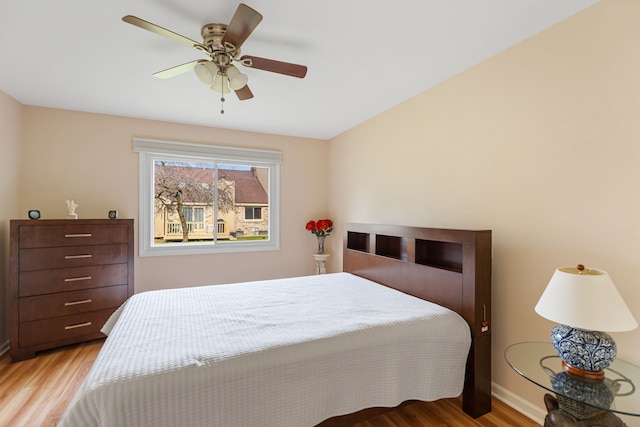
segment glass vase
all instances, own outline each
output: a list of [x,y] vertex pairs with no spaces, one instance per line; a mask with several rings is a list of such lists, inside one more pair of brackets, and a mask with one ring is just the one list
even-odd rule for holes
[[319,235],[317,236],[318,242],[318,254],[325,254],[324,249],[325,237],[327,237],[323,235]]

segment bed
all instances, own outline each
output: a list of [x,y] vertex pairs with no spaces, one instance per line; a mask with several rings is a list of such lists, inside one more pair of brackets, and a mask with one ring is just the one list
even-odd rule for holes
[[[82,387],[65,412],[59,427],[88,426],[284,426],[347,425],[367,415],[366,408],[395,406],[409,400],[435,400],[463,394],[463,410],[475,417],[490,410],[490,362],[490,355],[482,354],[487,349],[490,300],[469,305],[469,280],[473,281],[472,299],[485,299],[487,290],[478,291],[476,283],[490,278],[490,256],[479,254],[478,247],[490,246],[490,232],[461,231],[358,224],[347,224],[344,236],[343,272],[324,275],[146,292],[132,296],[103,327],[108,337]],[[468,318],[481,320],[476,331]],[[487,356],[489,364],[476,368]]]

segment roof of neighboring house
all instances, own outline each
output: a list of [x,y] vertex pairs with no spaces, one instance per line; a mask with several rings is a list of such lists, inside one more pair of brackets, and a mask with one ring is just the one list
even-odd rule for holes
[[244,170],[229,170],[219,169],[219,178],[235,182],[236,191],[235,196],[235,202],[239,204],[268,204],[268,195],[253,170],[246,171]]
[[[245,204],[268,205],[268,195],[257,176],[253,170],[236,170],[218,169],[218,177],[227,181],[233,181],[235,184],[235,204]],[[213,182],[213,169],[207,168],[190,167],[171,165],[156,165],[156,176],[162,174],[162,169],[165,168],[172,171],[171,175],[176,179],[187,181],[197,180],[202,184],[209,184]],[[189,191],[185,191],[184,196],[186,202],[201,202],[201,200],[192,200],[199,197]]]

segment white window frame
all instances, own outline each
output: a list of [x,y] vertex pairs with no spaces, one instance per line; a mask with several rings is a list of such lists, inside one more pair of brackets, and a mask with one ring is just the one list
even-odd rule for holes
[[[139,138],[133,138],[133,151],[139,153],[139,256],[182,255],[279,250],[280,166],[283,153],[276,151],[218,146]],[[155,183],[153,173],[155,160],[169,160],[186,162],[209,161],[233,165],[247,165],[269,168],[269,239],[249,241],[216,243],[212,242],[182,242],[174,244],[155,244],[153,240],[154,232],[154,210],[153,187]]]

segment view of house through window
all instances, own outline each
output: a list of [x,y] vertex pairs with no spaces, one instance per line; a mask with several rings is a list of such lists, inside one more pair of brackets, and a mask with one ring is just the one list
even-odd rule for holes
[[269,150],[133,138],[133,151],[139,153],[140,169],[140,201],[139,244],[140,256],[201,254],[279,250],[279,205],[281,152]]
[[269,238],[269,168],[246,165],[193,162],[155,159],[154,164],[154,228],[154,244],[168,244],[209,241],[219,243],[253,240],[265,240]]

